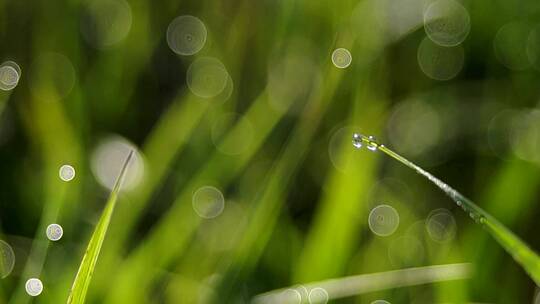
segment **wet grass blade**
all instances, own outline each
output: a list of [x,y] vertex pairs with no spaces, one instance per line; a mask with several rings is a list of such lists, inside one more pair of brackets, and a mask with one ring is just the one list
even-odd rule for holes
[[128,165],[132,157],[134,152],[131,150],[125,161],[107,202],[105,208],[95,229],[90,240],[74,281],[67,301],[68,304],[80,303],[84,303],[86,294],[91,281],[94,269],[112,216],[121,186],[126,174]]
[[524,242],[509,229],[492,216],[482,209],[469,199],[442,181],[423,169],[397,153],[376,141],[373,137],[369,137],[359,134],[353,134],[353,146],[360,148],[365,145],[368,149],[373,151],[378,150],[407,166],[426,178],[434,184],[453,200],[459,206],[477,223],[483,226],[490,234],[514,259],[528,274],[537,285],[540,286],[540,257]]

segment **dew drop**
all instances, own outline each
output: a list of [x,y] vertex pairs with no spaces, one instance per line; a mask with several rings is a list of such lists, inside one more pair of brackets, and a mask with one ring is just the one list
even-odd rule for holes
[[376,138],[374,136],[370,135],[368,138],[370,142],[368,143],[367,148],[371,151],[376,151],[378,146]]
[[63,228],[58,224],[51,224],[47,227],[46,232],[47,238],[52,241],[57,241],[61,239],[63,235]]
[[363,146],[362,139],[362,135],[355,133],[353,136],[352,143],[355,148],[359,149]]
[[39,295],[42,293],[43,289],[43,285],[41,281],[37,278],[31,278],[26,282],[25,287],[27,294],[34,297]]

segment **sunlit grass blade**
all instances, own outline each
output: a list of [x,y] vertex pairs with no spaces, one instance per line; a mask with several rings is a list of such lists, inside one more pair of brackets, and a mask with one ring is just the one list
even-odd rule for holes
[[483,226],[495,239],[514,259],[528,274],[539,287],[540,285],[540,257],[525,243],[510,230],[496,219],[478,206],[473,202],[451,187],[428,172],[397,153],[376,141],[373,137],[369,137],[359,134],[353,134],[353,145],[357,148],[361,148],[364,144],[369,149],[373,151],[378,150],[407,166],[426,178],[433,183],[446,194],[472,218],[477,223]]
[[[328,299],[332,300],[388,289],[454,280],[460,280],[469,278],[471,274],[471,265],[467,263],[460,263],[458,264],[451,264],[409,268],[397,270],[375,273],[358,275],[315,282],[302,284],[303,288],[309,291],[315,288],[321,288],[325,290],[328,295]],[[292,287],[279,289],[258,295],[252,301],[253,304],[277,304],[298,303],[298,299],[294,298],[294,293],[287,293],[287,289],[297,289],[293,285]]]
[[68,298],[67,303],[84,303],[85,298],[100,251],[115,207],[122,183],[127,172],[128,165],[133,155],[134,151],[131,150],[125,161],[110,195],[103,212],[90,240],[74,281]]

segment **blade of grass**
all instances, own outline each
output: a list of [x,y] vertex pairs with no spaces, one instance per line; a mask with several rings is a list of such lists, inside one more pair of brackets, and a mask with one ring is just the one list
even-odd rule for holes
[[92,278],[93,271],[97,261],[114,209],[122,183],[126,174],[128,165],[134,153],[132,149],[127,157],[125,161],[110,195],[105,208],[91,238],[84,256],[74,281],[68,298],[67,303],[84,303],[85,297]]
[[482,225],[528,274],[535,283],[540,286],[540,259],[536,253],[525,243],[510,230],[495,218],[457,191],[442,181],[423,169],[397,153],[376,141],[372,137],[368,137],[360,134],[353,134],[353,145],[358,148],[365,144],[369,150],[378,150],[407,166],[426,178],[433,183],[446,194],[471,217],[476,222]]
[[[454,280],[461,280],[469,278],[471,274],[471,265],[467,263],[437,265],[411,268],[345,277],[304,284],[302,286],[309,290],[316,288],[323,288],[328,294],[328,299],[331,300],[363,294],[382,290],[410,286]],[[284,292],[289,289],[294,289],[295,286],[272,291],[255,296],[252,301],[253,304],[266,304],[277,303],[284,304],[299,302],[296,298],[289,296]]]

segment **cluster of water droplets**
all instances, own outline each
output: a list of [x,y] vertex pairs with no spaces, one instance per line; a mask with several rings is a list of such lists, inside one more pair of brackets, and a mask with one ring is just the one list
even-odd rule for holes
[[380,147],[382,147],[382,145],[378,143],[377,139],[373,136],[372,135],[368,136],[367,137],[361,134],[357,133],[356,132],[353,136],[352,142],[354,147],[358,149],[362,148],[365,145],[367,149],[371,151],[375,151]]

